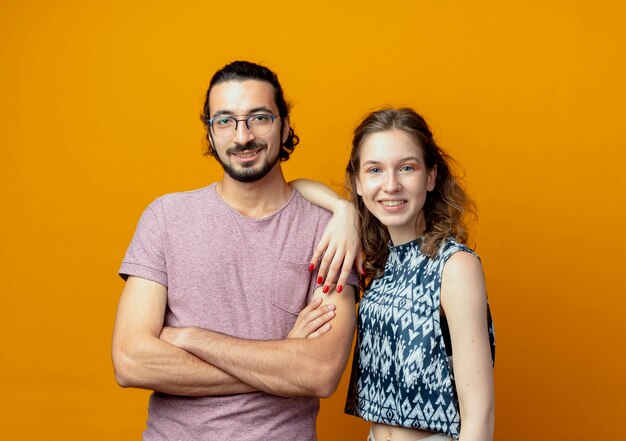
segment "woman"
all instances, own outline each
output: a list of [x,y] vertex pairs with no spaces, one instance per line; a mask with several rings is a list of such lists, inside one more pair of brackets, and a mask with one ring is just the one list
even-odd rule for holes
[[[467,234],[463,218],[472,204],[449,167],[450,158],[438,147],[424,119],[412,109],[382,109],[367,116],[355,131],[347,174],[352,195],[361,223],[362,244],[365,257],[365,290],[360,303],[356,347],[346,412],[372,422],[368,441],[459,440],[492,440],[494,421],[493,368],[494,336],[481,265],[477,255],[465,245]],[[312,202],[333,209],[337,199],[303,181],[294,184]]]

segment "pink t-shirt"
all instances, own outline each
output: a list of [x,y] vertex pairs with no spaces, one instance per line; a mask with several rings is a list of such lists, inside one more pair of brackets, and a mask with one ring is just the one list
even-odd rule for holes
[[[315,288],[315,275],[308,271],[309,261],[330,217],[330,213],[308,202],[296,190],[284,207],[269,217],[258,219],[249,218],[235,211],[220,198],[214,185],[194,191],[166,195],[157,199],[144,211],[120,269],[122,277],[132,275],[161,283],[168,288],[168,301],[164,325],[178,327],[194,326],[213,330],[237,337],[260,340],[285,338],[295,322],[297,315],[310,299]],[[225,396],[199,397],[183,397],[154,392],[150,399],[148,420],[144,440],[267,440],[314,440],[319,401],[315,398],[286,398],[260,392]],[[357,284],[354,276],[349,283]]]

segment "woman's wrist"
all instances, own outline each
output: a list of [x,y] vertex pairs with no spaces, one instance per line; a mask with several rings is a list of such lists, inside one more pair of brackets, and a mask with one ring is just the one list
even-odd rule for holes
[[340,197],[336,197],[338,198],[333,202],[330,212],[331,210],[335,214],[345,213],[348,214],[356,211],[354,205],[349,201]]

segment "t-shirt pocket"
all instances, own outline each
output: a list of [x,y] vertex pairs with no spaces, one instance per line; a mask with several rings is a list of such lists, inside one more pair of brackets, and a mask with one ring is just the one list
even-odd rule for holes
[[308,268],[310,262],[301,263],[285,260],[279,260],[276,268],[274,279],[274,287],[272,297],[272,304],[276,307],[291,314],[298,315],[307,303],[310,288],[311,274]]

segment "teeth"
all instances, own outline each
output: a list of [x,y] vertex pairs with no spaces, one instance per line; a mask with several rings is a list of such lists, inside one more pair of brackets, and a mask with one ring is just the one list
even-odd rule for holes
[[236,155],[242,158],[249,158],[255,155],[258,152],[250,152],[246,153],[239,153]]
[[393,207],[401,205],[405,202],[403,201],[399,201],[395,200],[397,201],[381,201],[384,206]]

